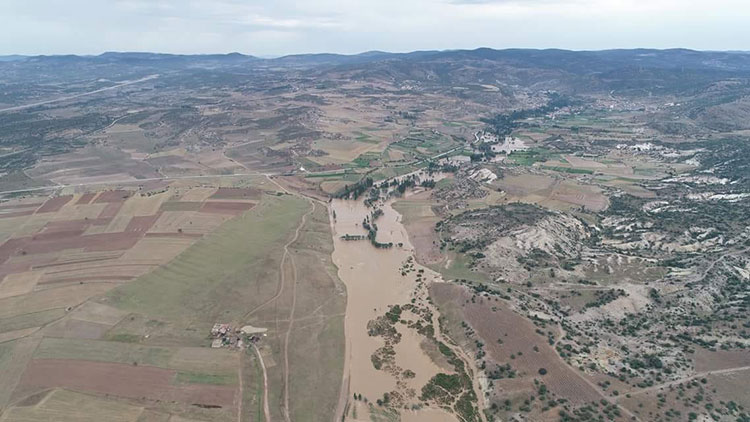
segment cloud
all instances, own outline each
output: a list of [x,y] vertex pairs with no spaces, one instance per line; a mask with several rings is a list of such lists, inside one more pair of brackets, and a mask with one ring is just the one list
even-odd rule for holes
[[370,50],[406,51],[420,49],[473,48],[483,46],[499,48],[516,47],[591,49],[630,47],[686,47],[702,49],[748,49],[750,37],[750,5],[742,0],[522,0],[323,0],[301,2],[296,0],[68,0],[64,3],[58,0],[0,1],[0,54],[97,53],[110,50],[143,50],[184,53],[200,53],[238,51],[251,54],[269,55],[310,52],[331,52],[352,53]]
[[[554,0],[449,0],[449,2],[453,4],[464,5],[487,4],[526,4],[553,3],[557,2]],[[557,1],[558,4],[563,2]]]

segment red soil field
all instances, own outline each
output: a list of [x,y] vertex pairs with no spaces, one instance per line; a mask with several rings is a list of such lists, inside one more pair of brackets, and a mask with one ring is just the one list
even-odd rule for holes
[[92,200],[96,197],[96,193],[85,193],[80,197],[76,203],[76,205],[85,205],[91,203]]
[[211,202],[205,202],[200,210],[202,212],[223,214],[236,215],[253,208],[255,204],[251,203],[237,202],[223,202],[213,201]]
[[145,235],[146,237],[163,238],[199,238],[204,235],[197,233],[181,233],[177,232],[173,233],[167,232],[153,232],[151,233],[146,233]]
[[48,200],[38,209],[37,208],[37,213],[55,212],[59,210],[73,198],[72,194],[71,195],[63,196],[52,198]]
[[21,262],[16,262],[12,261],[8,262],[3,261],[8,257],[4,257],[0,252],[0,276],[1,281],[6,275],[28,271],[41,265],[45,265],[54,262],[55,257],[46,255],[43,256],[31,257],[31,259],[25,259]]
[[78,243],[88,252],[101,251],[126,250],[132,248],[142,236],[142,234],[135,232],[123,232],[121,233],[106,233],[89,235],[81,237],[82,241]]
[[112,202],[108,203],[98,216],[98,219],[110,219],[116,216],[123,205],[123,202]]
[[66,231],[76,230],[85,231],[91,224],[91,220],[79,219],[81,220],[77,220],[57,221],[49,222],[43,227],[42,233],[46,233]]
[[51,268],[61,266],[67,266],[97,262],[115,259],[118,257],[99,257],[97,258],[92,258],[76,260],[72,260],[60,262],[55,262],[47,264],[37,265],[34,266],[34,270],[35,269]]
[[125,232],[145,232],[149,230],[158,219],[162,213],[158,213],[150,216],[140,216],[132,217],[130,221],[125,229]]
[[104,203],[123,202],[132,195],[129,191],[121,190],[115,190],[109,191],[101,192],[98,197],[94,201],[94,203]]
[[31,236],[31,241],[53,241],[66,239],[80,236],[85,232],[85,227],[83,228],[73,228],[66,230],[45,231]]
[[136,232],[106,233],[86,235],[73,235],[71,232],[53,233],[48,236],[42,235],[37,235],[30,237],[11,239],[0,245],[0,264],[13,255],[38,254],[61,251],[67,249],[77,249],[82,248],[86,251],[107,251],[129,249],[142,237],[142,233]]
[[106,282],[123,281],[127,281],[132,280],[135,276],[121,275],[111,275],[107,276],[80,276],[74,277],[58,278],[41,281],[36,284],[41,285],[51,285],[61,283],[65,283],[91,281],[101,281]]
[[259,199],[261,193],[258,189],[252,188],[218,188],[216,192],[209,199],[244,199],[248,200],[255,199]]
[[176,373],[172,370],[146,366],[137,366],[130,364],[58,359],[37,359],[30,362],[20,384],[25,387],[40,388],[66,388],[79,391],[100,393],[135,399],[145,398],[224,407],[234,405],[236,391],[234,387],[215,385],[176,385],[172,383]]

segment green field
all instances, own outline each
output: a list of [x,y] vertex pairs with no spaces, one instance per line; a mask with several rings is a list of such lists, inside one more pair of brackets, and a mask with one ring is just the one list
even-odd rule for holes
[[428,130],[416,129],[412,129],[407,136],[403,139],[390,145],[392,147],[397,148],[403,151],[412,153],[419,157],[425,157],[437,154],[448,150],[457,146],[458,144],[454,139],[446,135],[438,134]]
[[357,167],[363,168],[370,166],[370,162],[373,161],[380,160],[382,157],[381,153],[375,152],[367,152],[362,154],[353,160],[353,164]]
[[375,182],[399,176],[413,172],[420,168],[419,166],[405,165],[404,166],[390,167],[383,167],[371,173],[371,176]]
[[6,332],[41,326],[48,323],[59,319],[65,315],[65,308],[56,308],[37,312],[29,313],[8,318],[0,319],[0,332]]
[[111,305],[167,322],[183,328],[185,335],[201,344],[205,344],[209,326],[218,321],[239,321],[248,310],[272,296],[277,284],[279,262],[283,245],[287,240],[309,206],[304,200],[290,196],[265,196],[259,205],[241,216],[227,222],[214,232],[190,247],[170,263],[136,280],[111,291],[108,296]]
[[578,174],[593,174],[594,172],[593,170],[567,167],[555,166],[542,166],[543,169],[550,170],[563,173]]
[[54,390],[49,396],[37,405],[28,407],[15,407],[7,411],[3,418],[3,422],[43,422],[47,421],[64,422],[97,422],[101,421],[120,422],[134,422],[143,411],[142,407],[132,406],[128,404],[66,390]]
[[178,372],[175,380],[177,383],[188,384],[200,384],[223,385],[233,385],[237,383],[237,379],[236,374],[213,374],[190,372]]
[[[202,346],[208,352],[210,326],[216,322],[229,322],[238,326],[245,323],[269,327],[269,334],[260,345],[273,354],[269,358],[276,363],[268,368],[270,402],[273,415],[280,418],[279,406],[282,402],[283,380],[283,342],[291,313],[292,293],[296,294],[295,318],[305,318],[293,326],[289,342],[290,398],[291,412],[295,420],[321,420],[329,416],[337,403],[344,358],[343,314],[347,297],[331,261],[332,243],[327,208],[317,203],[300,230],[298,239],[289,246],[289,256],[284,265],[286,282],[278,298],[255,312],[251,312],[275,295],[279,286],[279,272],[284,245],[291,239],[304,214],[311,210],[309,201],[290,195],[274,196],[266,195],[254,209],[224,224],[212,234],[197,242],[168,264],[109,293],[106,298],[107,304],[134,313],[108,332],[109,339],[123,334],[150,335],[145,343],[156,344]],[[170,348],[145,347],[141,344],[113,343],[125,348],[121,360],[129,360],[133,353],[158,365],[178,370],[175,382],[219,384],[235,382],[238,365],[244,364],[243,384],[251,391],[244,398],[248,415],[257,413],[257,370],[232,358],[233,373],[214,368],[186,368],[159,350]],[[297,283],[292,284],[293,264],[297,267]],[[243,362],[253,362],[254,358],[245,356]],[[82,351],[86,354],[110,353]]]
[[545,149],[539,148],[532,148],[524,151],[515,151],[508,155],[508,158],[520,165],[528,166],[538,162],[544,162],[557,157],[556,155]]
[[131,364],[135,362],[139,364],[167,368],[173,352],[169,349],[162,347],[149,347],[126,343],[79,339],[51,338],[42,339],[34,354],[35,359],[74,359]]
[[317,204],[314,212],[309,216],[298,240],[292,244],[293,259],[298,268],[299,282],[297,286],[296,318],[306,318],[294,324],[289,346],[290,375],[294,380],[290,385],[290,412],[294,421],[313,421],[326,420],[333,414],[338,398],[344,362],[344,316],[346,301],[345,290],[337,275],[337,270],[330,259],[333,247],[327,208]]
[[377,144],[380,142],[376,139],[375,139],[370,135],[363,132],[358,131],[353,133],[358,136],[356,136],[355,140],[359,142],[364,142],[368,143]]
[[440,273],[445,280],[453,280],[464,279],[476,282],[486,282],[490,280],[487,275],[481,272],[471,270],[470,266],[471,258],[462,253],[454,252],[444,252],[451,258],[450,265],[446,268],[443,264],[431,266],[431,269]]

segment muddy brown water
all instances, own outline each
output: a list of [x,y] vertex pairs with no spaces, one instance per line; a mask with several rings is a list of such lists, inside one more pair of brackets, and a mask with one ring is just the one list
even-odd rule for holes
[[[373,211],[364,205],[362,201],[333,200],[330,207],[336,218],[331,217],[334,239],[333,260],[339,270],[339,277],[347,287],[347,304],[345,320],[346,349],[345,374],[348,379],[349,397],[356,393],[366,397],[371,403],[382,397],[384,393],[397,390],[397,381],[391,374],[374,368],[370,356],[385,343],[381,337],[368,336],[367,323],[385,313],[390,305],[410,303],[413,297],[420,303],[426,303],[426,289],[418,289],[415,272],[403,277],[400,269],[406,260],[413,256],[413,250],[399,214],[386,202],[381,208],[384,214],[376,220],[378,228],[378,241],[403,245],[387,249],[376,249],[367,240],[347,241],[340,238],[346,234],[365,235],[361,222]],[[417,376],[407,384],[419,394],[422,385],[417,386],[417,381],[423,384],[441,370],[420,347],[420,336],[409,329],[399,325],[398,329],[402,334],[402,341],[395,346],[397,365],[415,372]],[[406,421],[456,421],[454,416],[437,409],[425,408],[417,411],[404,411],[402,417]],[[369,420],[366,406],[357,405],[358,410],[356,419],[352,419],[350,414],[346,420]],[[426,271],[428,278],[436,276]]]

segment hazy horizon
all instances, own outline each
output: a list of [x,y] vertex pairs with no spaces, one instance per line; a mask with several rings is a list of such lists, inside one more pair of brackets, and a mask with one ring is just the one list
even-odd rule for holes
[[421,52],[439,52],[462,51],[470,51],[482,49],[490,49],[498,51],[511,50],[525,50],[548,51],[554,50],[576,52],[595,52],[625,50],[654,50],[659,51],[682,50],[701,52],[731,53],[748,54],[750,50],[703,50],[680,47],[651,48],[647,47],[587,49],[541,48],[529,48],[509,47],[497,48],[482,46],[456,49],[426,49],[403,51],[372,50],[349,53],[337,53],[326,51],[317,51],[285,54],[279,55],[262,55],[245,52],[233,51],[208,52],[194,53],[175,53],[159,51],[114,50],[83,54],[67,53],[45,54],[28,54],[20,53],[0,54],[0,57],[11,57],[15,56],[22,57],[61,56],[72,55],[82,57],[96,57],[101,55],[114,53],[119,54],[152,54],[196,56],[205,55],[221,55],[240,54],[244,56],[262,59],[272,59],[298,55],[318,55],[329,54],[355,56],[371,53],[396,54],[405,54]]
[[683,48],[707,51],[725,51],[750,50],[750,4],[736,0],[699,1],[687,3],[673,0],[462,0],[415,0],[410,2],[357,0],[351,1],[323,0],[314,4],[301,4],[288,0],[248,3],[235,0],[219,0],[211,2],[189,2],[178,0],[116,0],[109,2],[74,0],[63,4],[52,0],[10,1],[0,5],[0,55],[47,55],[64,54],[95,55],[110,51],[138,51],[180,54],[203,54],[233,52],[265,57],[307,53],[353,54],[375,50],[393,52],[472,49],[482,46],[496,49],[519,48],[590,50],[645,48]]

